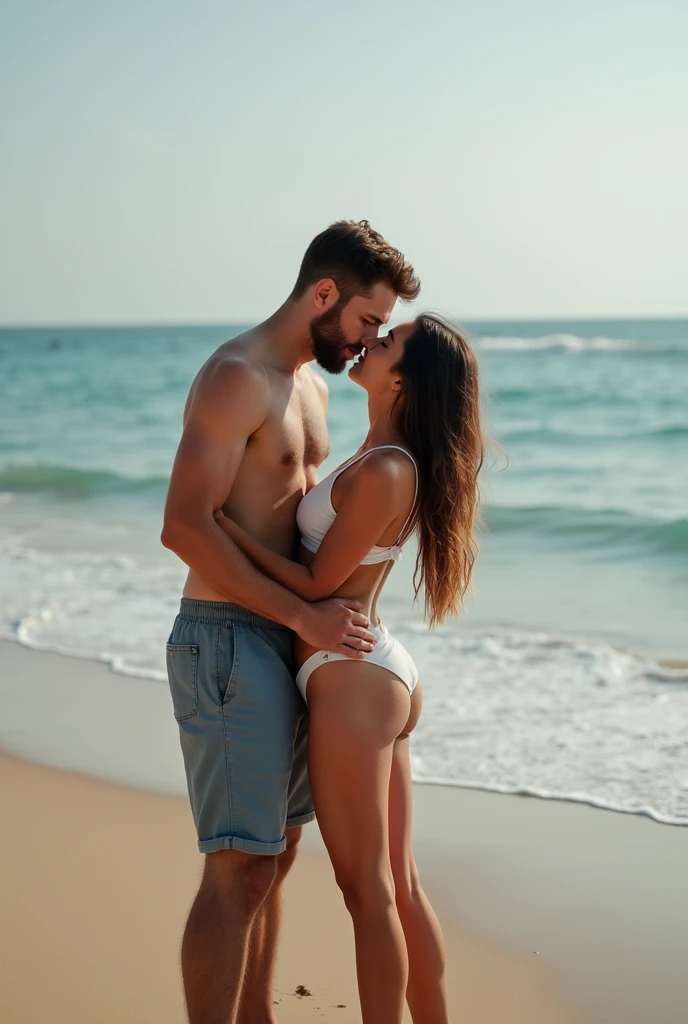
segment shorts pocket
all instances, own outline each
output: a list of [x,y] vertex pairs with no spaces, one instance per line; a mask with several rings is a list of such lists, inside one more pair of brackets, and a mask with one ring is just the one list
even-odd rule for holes
[[199,647],[195,645],[179,645],[168,642],[166,652],[167,668],[175,718],[180,721],[194,717],[198,711],[197,676],[197,668]]
[[218,697],[221,705],[227,704],[232,698],[235,692],[238,663],[239,628],[235,623],[220,626],[217,647],[216,678]]

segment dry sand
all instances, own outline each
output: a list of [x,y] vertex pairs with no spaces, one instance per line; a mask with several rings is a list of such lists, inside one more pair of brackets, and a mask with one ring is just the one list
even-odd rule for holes
[[[688,1018],[688,975],[683,964],[688,943],[687,829],[583,806],[446,787],[415,786],[415,848],[424,883],[447,935],[452,1022],[471,1024],[684,1024]],[[202,867],[186,798],[118,785],[0,755],[0,804],[3,826],[0,961],[0,1024],[181,1024],[185,1019],[178,966],[179,941]],[[12,753],[36,757],[39,746],[48,760],[82,768],[90,761],[96,773],[125,772],[135,781],[144,771],[177,772],[180,758],[174,734],[158,723],[169,714],[164,686],[114,676],[104,666],[0,643],[0,739]],[[297,863],[288,880],[275,996],[279,1024],[300,1021],[358,1021],[351,928],[315,825],[307,827]],[[294,992],[302,984],[313,994],[300,999]]]
[[[201,867],[185,799],[129,789],[2,756],[0,760],[0,794],[6,831],[2,854],[3,924],[0,951],[3,979],[0,997],[1,1024],[123,1024],[182,1023],[185,1019],[177,961],[180,936]],[[349,1024],[358,1020],[351,929],[326,858],[317,848],[303,850],[288,882],[275,996],[279,1022],[330,1021]],[[548,990],[543,970],[514,954],[449,930],[448,939],[454,1019],[481,1024],[565,1024],[574,1020]],[[294,994],[301,984],[312,993],[306,998]]]

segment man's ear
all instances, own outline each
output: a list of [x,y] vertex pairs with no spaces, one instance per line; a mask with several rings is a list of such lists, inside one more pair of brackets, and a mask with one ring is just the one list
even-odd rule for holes
[[313,300],[315,306],[319,312],[326,312],[334,306],[339,299],[339,291],[333,279],[329,278],[324,278],[315,283]]

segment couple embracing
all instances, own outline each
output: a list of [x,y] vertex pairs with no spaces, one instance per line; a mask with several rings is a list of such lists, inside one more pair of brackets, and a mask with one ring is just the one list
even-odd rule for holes
[[[162,539],[190,568],[180,609],[167,646],[168,674],[204,872],[182,941],[182,970],[190,1024],[273,1024],[272,977],[277,948],[282,884],[296,855],[301,827],[316,817],[354,927],[359,992],[363,1024],[400,1024],[405,999],[415,1024],[445,1024],[447,1017],[444,949],[439,923],[420,885],[411,845],[411,781],[408,740],[421,712],[421,690],[412,658],[379,621],[376,601],[410,536],[418,538],[417,582],[431,627],[458,611],[472,573],[478,473],[483,456],[476,357],[462,333],[431,314],[386,330],[397,299],[414,300],[421,289],[412,266],[366,222],[342,221],[318,235],[307,249],[292,295],[267,321],[219,347],[202,368],[190,389],[167,501]],[[319,484],[316,471],[328,453],[326,384],[310,363],[337,374],[356,356],[348,376],[368,394],[369,429],[360,449]]]

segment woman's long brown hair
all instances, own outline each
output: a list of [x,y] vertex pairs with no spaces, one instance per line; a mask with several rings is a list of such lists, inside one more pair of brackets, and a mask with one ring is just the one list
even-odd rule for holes
[[418,553],[414,576],[416,598],[422,585],[425,591],[425,615],[432,627],[460,612],[465,594],[469,590],[478,546],[474,534],[478,513],[478,475],[484,460],[485,444],[481,428],[477,359],[471,345],[459,331],[435,315],[423,314],[416,319],[416,328],[405,344],[403,355],[395,368],[403,379],[399,423],[410,449],[417,459],[419,474],[419,499],[407,532],[418,533]]

